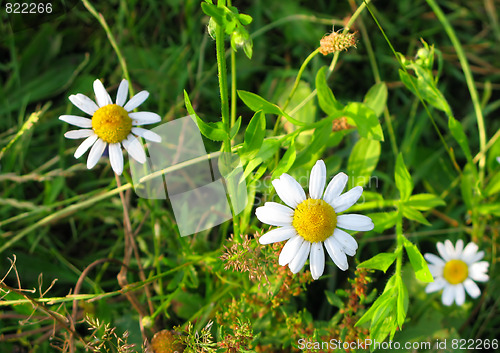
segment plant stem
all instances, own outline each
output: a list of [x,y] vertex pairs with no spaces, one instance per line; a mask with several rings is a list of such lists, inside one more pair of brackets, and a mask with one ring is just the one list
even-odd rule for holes
[[434,12],[443,26],[456,52],[461,65],[473,104],[476,116],[479,134],[480,149],[481,155],[479,162],[479,180],[482,185],[484,179],[484,172],[486,161],[486,156],[485,152],[486,144],[486,136],[484,120],[477,91],[467,58],[451,24],[437,3],[433,0],[427,0],[427,2]]
[[[216,50],[219,84],[221,104],[221,116],[223,125],[228,135],[223,143],[223,152],[230,152],[230,143],[229,136],[231,124],[229,112],[228,90],[227,81],[227,74],[225,54],[225,28],[222,26],[217,24],[216,31]],[[218,0],[218,8],[223,8],[225,5],[225,0]]]
[[[128,82],[131,82],[126,62],[107,23],[105,19],[102,14],[97,12],[93,5],[88,2],[88,0],[82,0],[83,4],[87,9],[98,21],[101,25],[105,31],[110,42],[117,56],[124,75]],[[133,88],[131,83],[129,86],[129,92],[132,97],[133,94]]]

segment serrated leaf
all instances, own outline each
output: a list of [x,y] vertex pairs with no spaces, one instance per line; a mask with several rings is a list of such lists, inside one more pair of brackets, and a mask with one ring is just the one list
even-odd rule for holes
[[409,241],[408,239],[404,238],[404,244],[403,244],[405,248],[411,263],[412,267],[415,272],[416,278],[424,282],[428,282],[428,283],[433,281],[433,277],[429,270],[428,265],[426,261],[416,245]]
[[352,119],[353,122],[356,126],[360,135],[365,138],[380,141],[384,141],[383,131],[379,121],[373,109],[369,108],[369,107],[362,103],[356,102],[351,102],[345,107],[343,111],[346,116]]
[[261,111],[257,111],[254,115],[250,121],[246,129],[244,136],[243,150],[242,153],[247,154],[247,156],[244,157],[249,159],[256,155],[256,154],[262,145],[265,136],[266,126],[265,114]]
[[367,184],[379,160],[381,149],[380,142],[378,141],[364,138],[360,138],[353,148],[349,157],[347,169],[352,182],[354,180],[353,186],[363,186]]
[[389,267],[390,267],[395,260],[397,256],[395,253],[379,253],[370,259],[358,264],[357,268],[365,268],[379,270],[386,272]]
[[326,80],[326,74],[327,66],[323,66],[318,72],[316,76],[315,83],[316,84],[317,96],[320,108],[328,115],[334,114],[336,112],[344,108],[342,104],[336,100],[334,95],[332,91],[329,87]]
[[402,204],[401,207],[402,212],[404,217],[408,219],[416,221],[426,225],[429,226],[431,225],[422,214],[421,212],[412,207],[405,205],[407,204]]
[[435,208],[435,207],[440,206],[446,205],[446,203],[439,197],[435,195],[426,193],[421,193],[423,194],[418,194],[410,196],[409,200],[405,204],[412,207],[416,208],[417,210],[424,211]]
[[402,201],[408,201],[413,190],[413,182],[410,174],[408,170],[405,165],[402,154],[400,152],[396,160],[395,173],[395,180],[396,186],[400,193],[400,197]]
[[372,109],[375,113],[376,117],[379,117],[385,109],[387,100],[388,93],[387,88],[385,82],[379,82],[372,86],[367,93],[364,98],[364,102],[366,106]]

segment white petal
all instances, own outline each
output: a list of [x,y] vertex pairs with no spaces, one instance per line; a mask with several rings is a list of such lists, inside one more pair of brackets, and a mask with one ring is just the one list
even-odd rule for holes
[[98,162],[102,155],[106,147],[107,143],[103,141],[103,140],[99,138],[92,147],[89,154],[87,161],[87,167],[88,169],[92,169]]
[[309,194],[312,199],[321,199],[323,195],[324,190],[326,181],[326,168],[325,164],[322,160],[318,160],[311,170],[310,178],[309,183]]
[[283,205],[273,202],[266,202],[263,206],[256,208],[256,215],[259,220],[264,223],[275,226],[291,226],[292,222],[293,214],[293,210]]
[[133,127],[130,131],[136,135],[140,136],[147,140],[154,142],[161,142],[161,138],[160,135],[156,134],[156,133],[146,129],[135,127]]
[[125,104],[124,109],[128,112],[132,111],[140,105],[148,98],[149,94],[147,91],[141,91],[135,95]]
[[356,203],[362,194],[363,190],[362,186],[358,186],[351,189],[347,192],[335,199],[331,204],[337,214],[346,210]]
[[443,267],[445,265],[445,261],[439,257],[434,254],[430,253],[426,253],[424,256],[427,261],[435,265]]
[[455,291],[454,286],[448,284],[448,285],[445,286],[442,295],[442,303],[447,306],[450,306],[453,302],[455,298]]
[[436,265],[430,264],[428,264],[429,271],[430,271],[433,277],[438,277],[443,275],[443,266]]
[[157,114],[152,112],[132,112],[128,114],[130,115],[129,116],[132,120],[132,125],[136,126],[138,125],[142,125],[153,124],[158,122],[161,121],[161,117]]
[[114,144],[109,144],[109,157],[112,169],[116,174],[121,175],[123,171],[123,164],[124,164],[122,151],[120,145],[120,143],[112,143]]
[[123,140],[122,143],[125,149],[126,149],[130,156],[140,163],[144,163],[146,160],[146,155],[144,149],[138,139],[133,136],[130,133],[127,139]]
[[289,264],[289,267],[292,273],[298,273],[303,267],[309,255],[310,251],[311,243],[308,241],[304,241],[298,251],[296,255],[293,259]]
[[113,103],[110,96],[106,90],[104,86],[100,80],[96,79],[93,84],[94,92],[96,97],[96,101],[99,107],[102,107]]
[[445,248],[445,249],[447,253],[450,257],[450,258],[455,259],[457,258],[456,255],[455,249],[453,245],[450,240],[447,239],[444,244]]
[[455,254],[456,258],[460,259],[463,251],[464,245],[463,241],[464,240],[460,239],[456,242],[455,249]]
[[92,127],[92,123],[91,119],[77,116],[73,115],[63,115],[59,117],[59,119],[73,125],[84,128],[90,128]]
[[477,262],[483,258],[485,254],[484,251],[478,251],[477,253],[470,257],[469,256],[469,260],[468,260],[470,264],[475,263]]
[[447,249],[446,249],[444,244],[440,242],[437,242],[437,249],[442,258],[447,262],[448,261],[452,259],[451,254],[448,254],[448,253]]
[[323,199],[328,203],[331,204],[341,193],[345,187],[347,183],[348,179],[348,176],[344,173],[340,172],[342,173],[337,174],[330,182],[327,187],[325,191]]
[[337,226],[345,229],[357,231],[368,231],[373,229],[374,225],[372,221],[369,217],[363,215],[353,214],[347,214],[345,215],[339,215],[337,218]]
[[474,256],[477,253],[478,247],[475,243],[471,242],[467,244],[462,253],[461,259],[469,265],[473,263],[474,262],[470,261]]
[[82,94],[77,94],[75,95],[71,95],[69,96],[69,100],[78,108],[84,112],[92,116],[99,108],[96,103],[86,96]]
[[427,285],[425,290],[427,294],[428,293],[435,292],[440,290],[444,288],[447,284],[447,282],[441,277],[434,279],[434,282],[432,282]]
[[279,265],[283,266],[288,264],[291,260],[292,261],[295,256],[300,248],[304,240],[301,236],[298,235],[294,237],[290,239],[289,239],[281,251],[279,258]]
[[94,131],[91,129],[81,129],[79,130],[72,130],[65,133],[64,136],[69,139],[77,139],[86,138],[90,136],[94,135]]
[[460,283],[456,285],[455,286],[455,301],[457,305],[461,306],[464,304],[465,300],[465,293],[464,286]]
[[321,277],[324,271],[325,263],[325,257],[322,242],[316,242],[311,244],[310,255],[310,269],[313,279],[316,280]]
[[344,231],[340,229],[336,228],[333,235],[337,241],[342,247],[345,253],[350,256],[354,256],[358,247],[358,245],[356,241],[351,235]]
[[290,239],[292,237],[297,235],[297,234],[294,227],[292,226],[284,226],[286,227],[282,227],[274,229],[261,236],[259,239],[259,243],[262,244],[268,244],[272,243],[279,242]]
[[489,263],[485,261],[480,261],[482,262],[475,263],[469,266],[469,277],[474,280],[480,282],[484,282],[488,281],[489,277],[487,274]]
[[476,298],[480,296],[481,292],[479,288],[475,282],[469,278],[463,282],[463,284],[467,292],[472,298]]
[[127,98],[128,92],[128,81],[125,79],[123,79],[120,84],[118,88],[116,100],[116,104],[123,107],[124,104]]
[[281,200],[291,207],[294,208],[300,203],[306,199],[306,196],[304,190],[296,180],[288,174],[284,173],[279,178],[272,181],[272,183],[277,193]]
[[342,250],[342,246],[337,242],[333,236],[328,237],[324,242],[325,248],[326,248],[329,255],[337,266],[342,270],[344,271],[348,269],[348,264],[346,255]]
[[75,152],[74,155],[74,157],[78,159],[79,158],[95,143],[98,138],[98,136],[94,134],[90,136],[82,142]]

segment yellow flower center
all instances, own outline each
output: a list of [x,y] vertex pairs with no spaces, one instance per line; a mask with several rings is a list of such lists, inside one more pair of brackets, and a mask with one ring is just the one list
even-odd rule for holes
[[125,140],[131,131],[132,125],[132,120],[129,116],[127,111],[122,107],[116,104],[108,104],[98,109],[94,114],[92,118],[92,127],[97,136],[107,143],[117,143]]
[[311,243],[323,241],[332,235],[337,223],[337,217],[333,207],[323,200],[319,199],[307,199],[296,206],[294,213],[292,224],[300,236]]
[[451,284],[456,284],[461,283],[467,279],[468,275],[468,266],[464,261],[455,259],[447,262],[444,267],[443,272],[443,277]]

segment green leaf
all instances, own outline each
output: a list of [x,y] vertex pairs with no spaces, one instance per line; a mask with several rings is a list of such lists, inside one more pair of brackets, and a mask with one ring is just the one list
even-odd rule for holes
[[283,116],[289,121],[293,124],[299,126],[305,126],[305,124],[289,116],[289,115],[282,111],[282,109],[276,105],[271,103],[263,98],[254,93],[241,90],[238,90],[238,95],[243,102],[252,110],[256,112],[260,110],[267,114],[274,114],[279,116]]
[[401,153],[400,152],[396,160],[395,173],[395,180],[396,186],[400,193],[400,197],[402,201],[408,201],[413,190],[413,182],[411,176],[406,167]]
[[218,25],[222,25],[224,24],[224,20],[225,12],[223,8],[220,8],[215,5],[203,2],[201,5],[202,9],[203,12],[208,16],[212,17],[214,20]]
[[500,215],[500,203],[494,203],[492,204],[482,204],[477,206],[477,209],[480,215],[493,215],[499,217]]
[[375,113],[378,118],[385,109],[387,100],[388,93],[386,84],[383,82],[379,82],[370,88],[364,98],[364,102],[366,106],[372,109]]
[[364,138],[360,138],[353,148],[349,157],[347,169],[352,181],[354,179],[354,186],[363,186],[367,184],[379,160],[381,149],[380,142],[378,141]]
[[464,153],[469,163],[473,163],[473,161],[467,137],[464,131],[461,123],[452,116],[449,116],[448,125],[452,135],[459,145]]
[[244,14],[240,14],[239,13],[238,18],[241,24],[245,26],[249,24],[253,21],[253,19],[250,15]]
[[[255,157],[250,160],[245,168],[243,178],[247,178],[248,175],[257,167],[262,163],[268,160],[273,157],[278,150],[280,146],[280,141],[273,139],[264,140],[262,146]],[[244,158],[241,159],[244,160]]]
[[273,179],[280,177],[282,174],[287,172],[292,166],[296,159],[296,155],[295,142],[293,139],[290,144],[290,146],[281,159],[271,177]]
[[418,194],[410,196],[409,200],[405,204],[412,207],[416,208],[417,210],[426,211],[434,208],[438,206],[442,206],[446,204],[441,198],[435,195],[426,193],[421,193],[423,194]]
[[402,212],[404,217],[408,219],[416,221],[426,225],[429,226],[431,225],[422,214],[421,212],[412,207],[405,205],[407,204],[402,204],[401,207]]
[[256,154],[262,145],[265,136],[266,128],[266,123],[265,114],[261,111],[257,111],[254,115],[250,121],[244,135],[244,140],[243,149],[242,153],[249,155],[244,157],[249,159],[256,155]]
[[430,72],[415,64],[412,64],[408,66],[414,70],[417,76],[417,77],[412,76],[402,70],[399,70],[399,75],[401,80],[406,87],[408,89],[418,97],[419,97],[429,104],[440,110],[444,111],[448,116],[452,116],[451,110],[446,100],[443,95],[436,86],[436,84]]
[[467,163],[463,170],[461,181],[461,192],[463,200],[466,205],[468,210],[472,210],[476,204],[474,192],[476,180],[474,167],[471,163]]
[[326,80],[326,74],[327,66],[323,66],[318,72],[316,76],[315,85],[316,83],[317,96],[320,108],[328,115],[330,115],[344,108],[342,104],[337,101],[332,91],[329,87]]
[[393,299],[394,296],[393,291],[385,291],[383,294],[378,297],[372,305],[358,321],[356,322],[355,327],[359,326],[368,321],[372,318],[379,308],[387,308],[392,307],[392,303]]
[[387,212],[380,212],[367,214],[367,216],[371,218],[374,224],[374,231],[380,233],[387,229],[394,227],[397,221],[397,217],[398,213],[397,211],[391,211]]
[[222,122],[212,123],[207,123],[202,120],[195,112],[193,108],[188,95],[186,91],[184,91],[184,95],[185,105],[187,110],[190,115],[194,116],[194,120],[203,136],[204,136],[211,140],[216,141],[224,141],[228,136],[223,126]]
[[486,187],[484,191],[484,194],[487,196],[491,196],[499,192],[500,192],[500,172],[497,172],[491,179]]
[[398,282],[397,280],[398,286],[397,309],[397,322],[400,329],[402,329],[406,316],[408,307],[409,299],[408,291],[400,276],[398,276]]
[[343,308],[344,306],[344,302],[335,294],[329,291],[325,290],[324,292],[326,296],[328,303],[333,306],[340,308]]
[[240,116],[239,116],[235,123],[231,128],[230,134],[230,138],[233,139],[237,134],[238,133],[241,126],[242,117]]
[[428,283],[433,281],[433,277],[430,272],[426,261],[421,253],[415,244],[404,238],[404,246],[410,260],[412,267],[415,272],[416,278],[424,282],[428,282]]
[[365,268],[379,270],[386,272],[387,270],[395,260],[397,256],[395,253],[379,253],[370,259],[358,264],[357,268]]
[[369,108],[369,107],[362,103],[356,102],[351,102],[344,108],[344,112],[346,116],[351,118],[356,126],[360,135],[361,136],[366,138],[375,140],[380,141],[384,141],[383,131],[379,121],[373,109]]
[[309,145],[298,155],[296,160],[293,167],[301,166],[312,161],[319,159],[322,152],[325,148],[331,134],[331,128],[330,124],[324,124],[321,128],[317,127],[315,131],[314,131],[312,139]]

